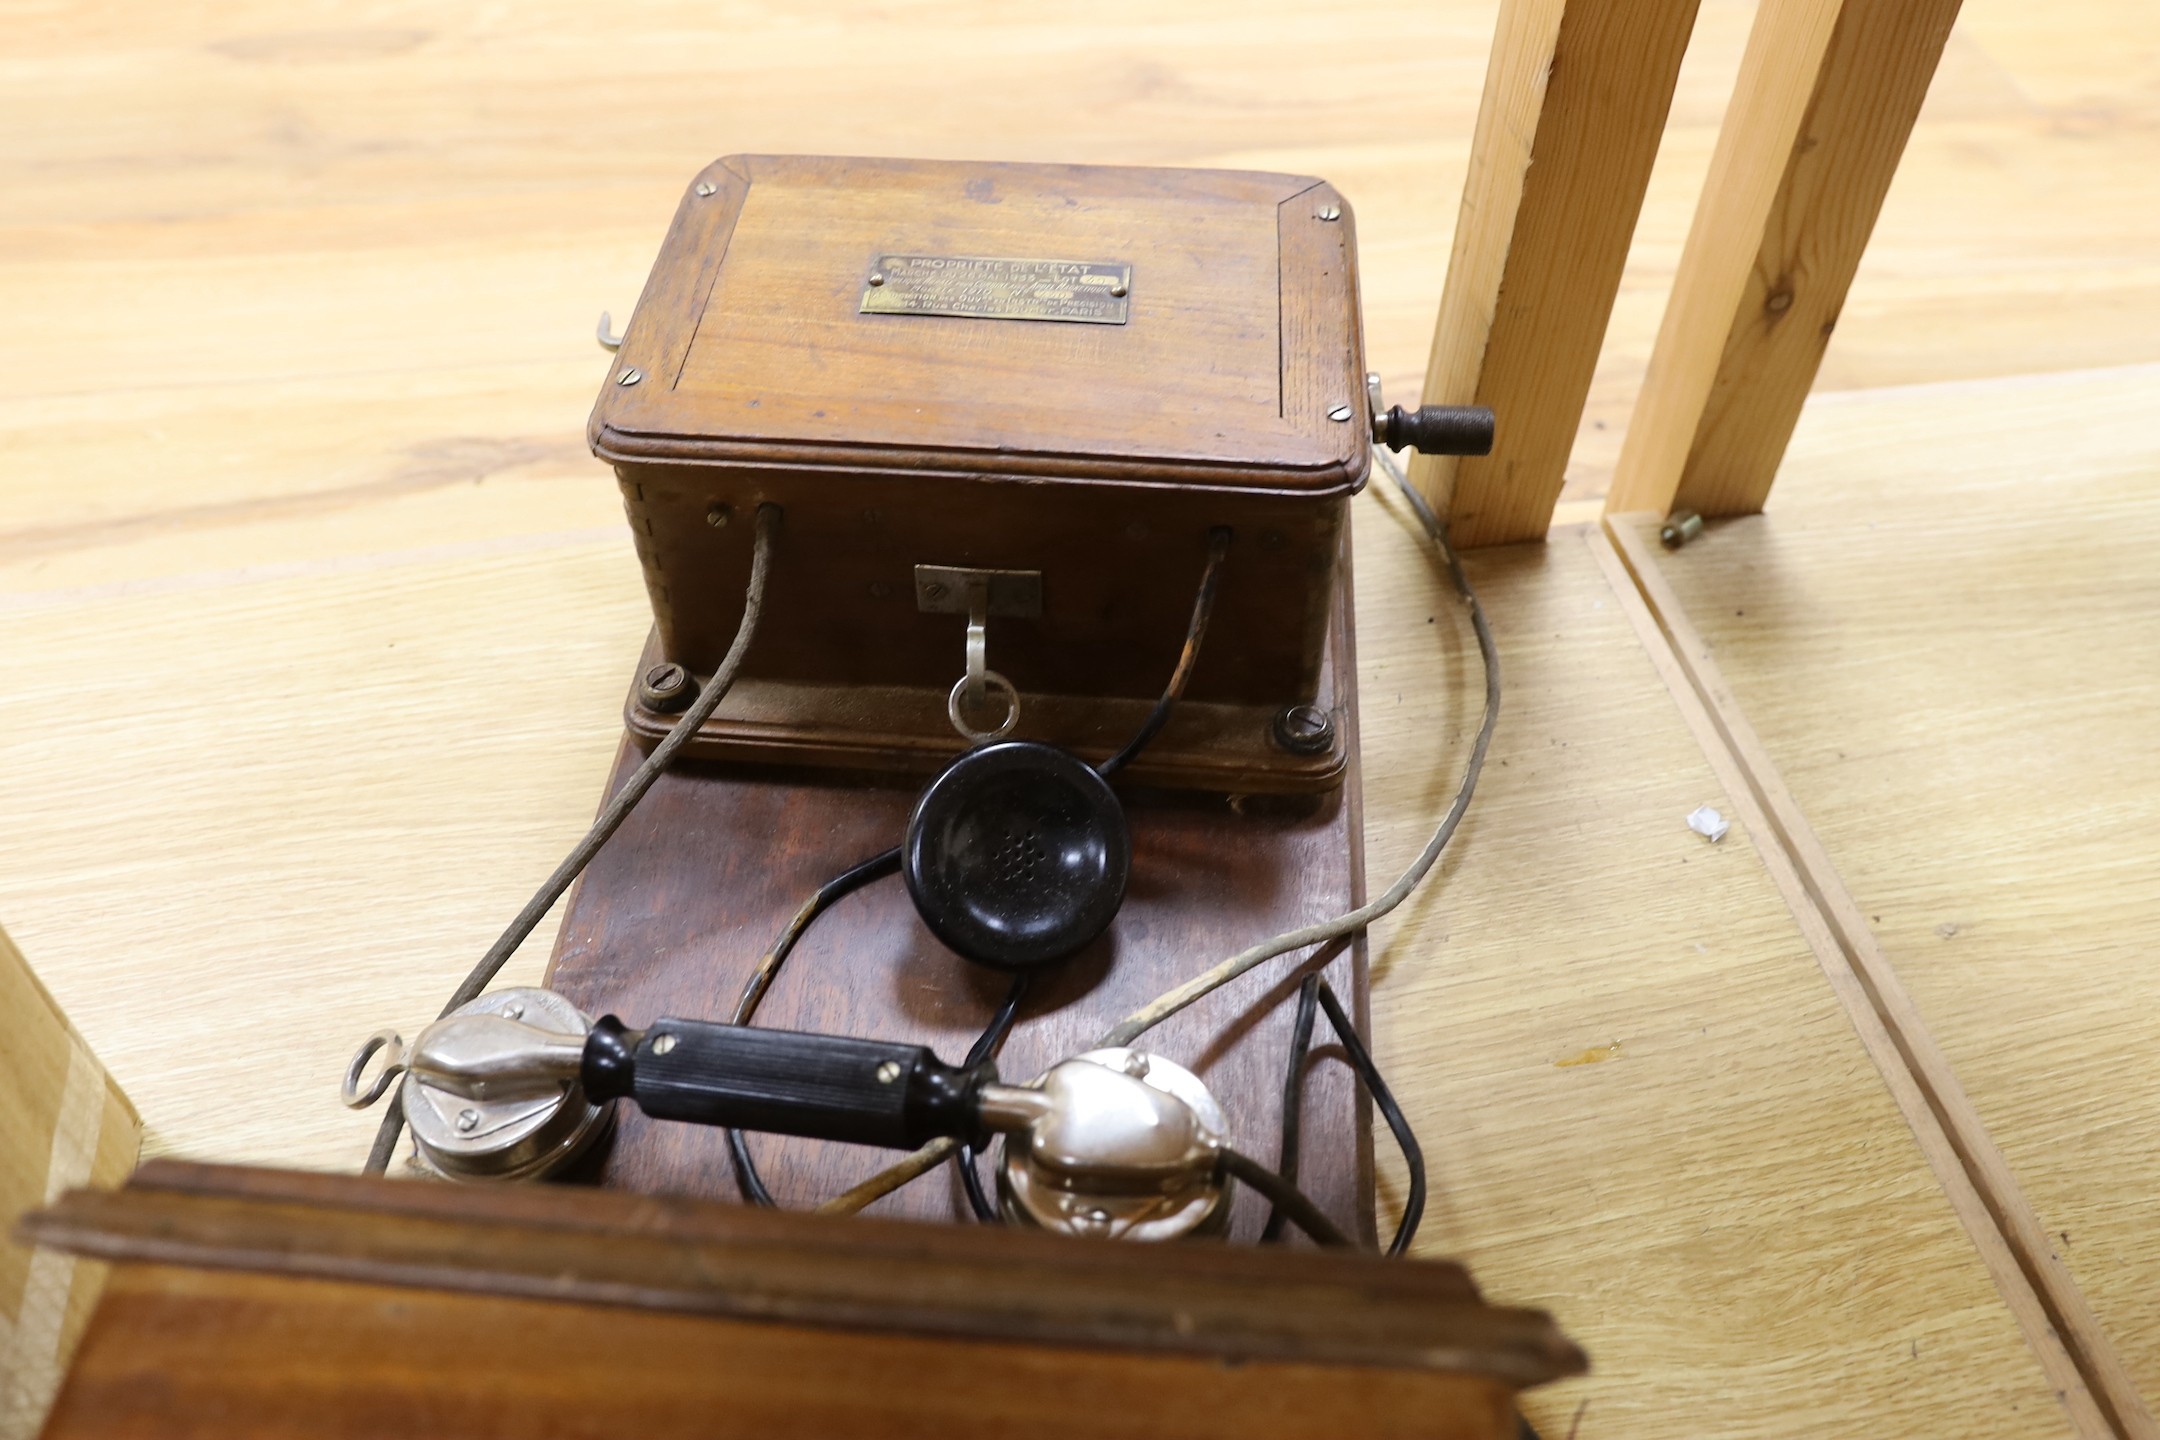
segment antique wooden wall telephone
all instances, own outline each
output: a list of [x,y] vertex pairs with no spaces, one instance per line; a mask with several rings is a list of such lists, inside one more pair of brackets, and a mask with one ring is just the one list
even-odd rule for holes
[[[1363,928],[1423,878],[1467,804],[1497,704],[1497,669],[1480,614],[1489,702],[1471,773],[1418,864],[1369,904],[1361,878],[1346,511],[1379,445],[1461,455],[1490,450],[1494,416],[1471,408],[1386,409],[1363,367],[1351,212],[1323,181],[1250,173],[733,156],[706,169],[688,190],[592,414],[590,442],[618,475],[656,621],[626,707],[627,740],[602,817],[435,1021],[408,1046],[389,1031],[368,1040],[345,1077],[347,1104],[373,1104],[404,1077],[369,1168],[385,1168],[404,1123],[426,1170],[464,1180],[587,1174],[606,1184],[853,1210],[892,1194],[898,1208],[1139,1240],[1226,1233],[1272,1238],[1287,1222],[1326,1244],[1370,1231],[1369,1095],[1409,1157],[1414,1189],[1390,1251],[1409,1244],[1423,1200],[1417,1145],[1360,1040]],[[507,956],[581,874],[546,988],[482,992]],[[1354,1073],[1307,1071],[1322,1008]],[[1228,983],[1285,954],[1302,957],[1244,995]],[[787,965],[828,910],[831,946]],[[926,1043],[980,1030],[957,1065]],[[908,1186],[953,1158],[958,1184]],[[1268,1202],[1235,1214],[1232,1177]],[[992,1196],[976,1156],[1001,1141]],[[859,1146],[914,1152],[879,1170]]]

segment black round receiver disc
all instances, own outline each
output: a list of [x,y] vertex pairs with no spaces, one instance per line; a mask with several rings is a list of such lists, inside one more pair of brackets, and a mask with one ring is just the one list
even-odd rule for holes
[[908,822],[902,849],[902,869],[908,892],[925,922],[944,944],[968,960],[1003,969],[1026,969],[1064,959],[1088,945],[1106,929],[1124,899],[1130,867],[1130,837],[1122,807],[1112,789],[1089,765],[1053,745],[1015,741],[980,747],[956,760],[925,789]]

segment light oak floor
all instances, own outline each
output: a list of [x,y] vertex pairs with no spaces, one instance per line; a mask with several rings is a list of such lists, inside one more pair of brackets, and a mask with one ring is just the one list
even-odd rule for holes
[[[611,479],[583,450],[581,426],[605,367],[590,326],[633,302],[684,177],[720,153],[765,150],[1269,167],[1326,175],[1357,205],[1372,361],[1398,399],[1415,391],[1439,290],[1495,8],[1489,3],[1095,5],[1083,11],[974,3],[145,6],[0,2],[0,763],[0,919],[145,1115],[151,1153],[348,1167],[372,1127],[335,1106],[334,1081],[359,1036],[432,1010],[591,816],[647,610]],[[2150,983],[2159,808],[2152,535],[2160,505],[2160,12],[2144,0],[1968,0],[1767,517],[1725,526],[1667,562],[1750,710],[2148,1396],[2160,1390]],[[1575,529],[1477,561],[1509,666],[1508,706],[1481,800],[1435,887],[1375,938],[1377,1038],[1434,1159],[1426,1250],[1464,1256],[1496,1299],[1551,1306],[1599,1368],[1530,1402],[1545,1435],[2062,1434],[2065,1420],[1740,832],[1712,848],[1679,822],[1718,791]],[[1476,652],[1398,512],[1369,497],[1356,514],[1371,871],[1384,877],[1413,852],[1450,789],[1473,716]],[[1594,515],[1647,354],[1752,10],[1706,0],[1571,469],[1565,522]],[[538,978],[547,926],[504,978]]]

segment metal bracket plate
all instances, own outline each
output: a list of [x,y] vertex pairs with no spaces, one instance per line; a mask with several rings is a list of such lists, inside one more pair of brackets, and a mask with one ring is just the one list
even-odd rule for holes
[[971,590],[979,583],[987,588],[987,616],[1001,618],[1040,618],[1043,612],[1041,571],[1030,570],[988,570],[976,568],[920,564],[914,567],[916,601],[920,612],[944,614],[969,614]]

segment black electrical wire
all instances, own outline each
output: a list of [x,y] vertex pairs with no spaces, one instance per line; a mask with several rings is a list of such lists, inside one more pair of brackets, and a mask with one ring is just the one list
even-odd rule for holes
[[[986,1028],[967,1054],[962,1068],[971,1069],[994,1057],[1009,1033],[1031,984],[1032,972],[1021,972],[1015,976],[1006,996]],[[976,1164],[976,1152],[971,1144],[962,1140],[956,1155],[964,1189],[971,1207],[978,1219],[986,1223],[998,1223],[1003,1219],[988,1197]]]
[[[1137,1038],[1180,1011],[1273,958],[1359,932],[1394,909],[1423,881],[1452,840],[1473,798],[1497,724],[1502,688],[1499,654],[1489,621],[1441,522],[1389,453],[1375,448],[1376,458],[1416,515],[1438,553],[1469,614],[1484,670],[1484,712],[1456,795],[1421,853],[1382,896],[1333,918],[1279,934],[1247,949],[1157,997],[1110,1029],[1096,1043],[1098,1048],[1130,1046]],[[934,1168],[950,1150],[948,1142],[934,1142],[820,1207],[821,1213],[843,1214],[856,1212]]]
[[[1294,1185],[1298,1179],[1304,1068],[1309,1051],[1317,1010],[1317,991],[1322,978],[1317,971],[1306,977],[1300,988],[1293,1026],[1289,1059],[1281,1104],[1282,1136],[1278,1173],[1285,1182]],[[1287,1217],[1280,1207],[1272,1208],[1261,1235],[1262,1243],[1272,1243],[1280,1239]]]
[[[1106,778],[1123,769],[1152,742],[1181,698],[1201,648],[1219,588],[1221,570],[1234,534],[1228,526],[1210,529],[1208,551],[1179,658],[1161,696],[1127,745],[1094,768]],[[731,1023],[748,1024],[782,964],[810,925],[835,901],[865,883],[895,873],[901,855],[897,847],[859,865],[819,889],[793,916],[746,984]],[[741,1189],[753,1203],[769,1207],[775,1204],[740,1133],[730,1130],[727,1139]],[[979,1218],[996,1219],[976,1174],[968,1197]],[[916,1152],[919,1165],[906,1178],[919,1176],[951,1150],[948,1142],[933,1142],[937,1155]],[[1018,986],[1001,1010],[1004,1026],[1010,1026],[1019,993]],[[991,1030],[997,1032],[993,1045],[1002,1043],[1003,1034],[994,1018]],[[963,1162],[963,1174],[973,1174],[973,1163]]]
[[[797,911],[763,957],[746,982],[730,1023],[747,1026],[785,960],[810,926],[829,906],[860,887],[898,871],[901,851],[896,846],[853,867],[821,886]],[[746,1198],[758,1206],[773,1207],[777,1204],[762,1180],[742,1132],[730,1127],[724,1132],[739,1185]]]
[[1484,671],[1484,713],[1456,795],[1423,850],[1396,881],[1377,898],[1332,918],[1284,932],[1246,949],[1154,999],[1111,1028],[1096,1042],[1098,1047],[1124,1047],[1171,1016],[1273,958],[1362,931],[1400,905],[1433,868],[1459,828],[1474,795],[1497,723],[1501,697],[1501,674],[1496,642],[1482,607],[1439,520],[1387,453],[1378,451],[1379,458],[1428,532],[1469,612]]
[[1326,1247],[1349,1248],[1352,1243],[1311,1199],[1295,1186],[1261,1163],[1225,1146],[1219,1153],[1218,1165],[1222,1173],[1240,1180],[1265,1198],[1318,1244]]
[[1125,768],[1160,732],[1183,693],[1199,654],[1218,593],[1221,569],[1234,533],[1227,526],[1210,529],[1208,553],[1183,646],[1165,690],[1132,739],[1119,751],[1094,768],[1106,779]]
[[[1298,1170],[1303,1069],[1311,1041],[1316,1007],[1324,1009],[1361,1081],[1365,1084],[1401,1149],[1409,1179],[1409,1194],[1395,1234],[1385,1252],[1392,1257],[1404,1254],[1415,1237],[1425,1205],[1427,1184],[1423,1154],[1412,1130],[1332,988],[1316,970],[1301,985],[1283,1099],[1282,1153],[1277,1173],[1286,1184],[1295,1185]],[[1279,1207],[1272,1210],[1261,1237],[1264,1242],[1278,1239],[1286,1216]]]
[[1409,1177],[1409,1191],[1398,1227],[1385,1253],[1398,1257],[1407,1251],[1421,1221],[1426,1199],[1426,1177],[1423,1153],[1407,1120],[1379,1072],[1369,1052],[1331,987],[1323,979],[1317,987],[1318,1001],[1398,1143]]
[[[768,503],[758,506],[753,551],[743,615],[734,638],[719,667],[694,702],[630,778],[611,798],[583,839],[573,848],[455,991],[440,1015],[448,1016],[478,996],[621,824],[730,690],[758,628],[764,604],[769,563],[782,512],[778,505]],[[403,1124],[401,1092],[393,1093],[362,1173],[382,1174],[394,1155]]]

